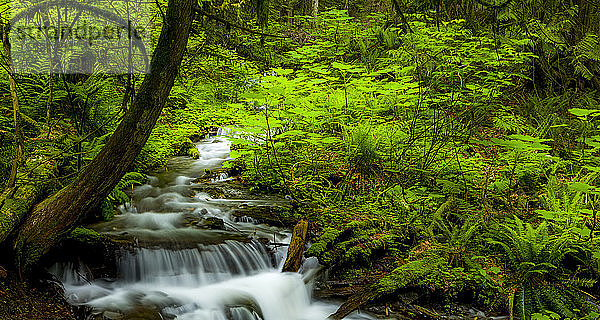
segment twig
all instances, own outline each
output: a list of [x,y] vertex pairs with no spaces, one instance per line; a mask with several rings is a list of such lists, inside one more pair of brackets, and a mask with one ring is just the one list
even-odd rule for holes
[[267,37],[282,38],[290,38],[287,36],[279,35],[263,33],[264,32],[256,31],[251,29],[228,21],[215,15],[203,11],[199,8],[198,7],[195,11],[197,14],[205,16],[211,19],[224,24],[247,32],[253,34]]

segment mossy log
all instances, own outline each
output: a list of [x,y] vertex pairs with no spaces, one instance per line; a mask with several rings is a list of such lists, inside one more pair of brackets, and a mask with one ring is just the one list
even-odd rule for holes
[[306,237],[308,229],[308,222],[305,220],[300,220],[294,228],[291,241],[289,246],[286,260],[283,267],[282,272],[297,272],[302,264],[302,260],[304,251],[306,244]]

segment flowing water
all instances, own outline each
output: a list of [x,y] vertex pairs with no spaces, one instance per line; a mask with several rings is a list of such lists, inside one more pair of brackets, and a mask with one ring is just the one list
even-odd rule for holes
[[[67,299],[73,304],[86,305],[105,315],[125,313],[142,308],[154,308],[167,317],[180,319],[233,320],[322,320],[335,311],[338,305],[311,300],[311,275],[316,261],[307,260],[301,273],[282,273],[280,270],[287,247],[265,244],[264,237],[277,244],[289,242],[290,231],[256,223],[250,217],[234,218],[231,213],[235,208],[272,204],[278,200],[217,199],[199,190],[192,180],[220,167],[229,158],[230,144],[223,135],[208,138],[197,144],[201,156],[198,160],[178,156],[170,161],[165,171],[150,177],[149,184],[135,188],[133,192],[133,204],[122,208],[122,213],[109,222],[93,227],[112,238],[133,240],[132,244],[116,251],[117,277],[94,279],[85,266],[66,263],[57,264],[49,270],[63,282]],[[220,222],[217,218],[223,220],[224,228],[215,230],[198,227],[208,220]],[[214,185],[226,183],[227,176],[221,175],[211,181]],[[372,319],[365,315],[353,314],[346,319]]]

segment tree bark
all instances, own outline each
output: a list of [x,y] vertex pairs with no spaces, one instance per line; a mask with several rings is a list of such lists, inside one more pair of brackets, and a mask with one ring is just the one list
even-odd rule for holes
[[118,182],[132,164],[146,142],[160,114],[175,80],[186,46],[194,14],[195,0],[170,0],[168,6],[160,36],[150,64],[150,72],[146,75],[130,108],[108,142],[99,153],[71,184],[36,206],[21,227],[15,242],[16,263],[19,270],[27,272],[59,241],[76,226],[79,219],[98,206]]
[[334,314],[331,315],[326,319],[331,320],[340,320],[342,319],[363,305],[379,297],[376,288],[368,286],[363,288],[358,292],[350,297],[342,304]]
[[302,259],[304,251],[306,244],[306,238],[308,227],[308,222],[305,220],[300,220],[294,228],[291,241],[289,246],[286,260],[283,267],[282,272],[297,272],[302,264]]

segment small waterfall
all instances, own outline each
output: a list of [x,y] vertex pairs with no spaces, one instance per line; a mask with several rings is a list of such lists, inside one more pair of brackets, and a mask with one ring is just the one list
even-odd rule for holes
[[[120,212],[112,221],[95,225],[94,229],[109,236],[133,240],[115,253],[117,278],[95,279],[84,264],[58,263],[49,270],[64,284],[66,297],[71,304],[92,306],[97,312],[127,313],[142,307],[160,311],[162,315],[180,320],[322,320],[335,311],[337,304],[311,301],[311,286],[304,284],[312,271],[307,271],[304,276],[297,273],[281,273],[280,268],[287,250],[285,246],[267,246],[264,239],[281,244],[289,241],[290,231],[260,224],[250,217],[231,218],[231,211],[241,205],[263,205],[265,200],[213,199],[210,194],[194,191],[193,180],[221,167],[222,163],[229,159],[230,143],[222,134],[232,133],[231,129],[219,129],[217,135],[208,137],[197,145],[200,155],[199,160],[176,156],[164,169],[149,177],[149,184],[135,188],[132,203],[121,207]],[[202,224],[210,219],[223,220],[221,227],[213,230]],[[212,182],[222,183],[230,178],[225,174],[212,175]],[[313,258],[304,268],[315,270],[316,264]],[[372,319],[354,315],[347,319]]]
[[166,284],[190,287],[195,287],[228,279],[234,276],[253,274],[263,270],[272,269],[271,258],[262,244],[258,242],[254,242],[247,244],[234,241],[228,241],[222,244],[206,246],[200,244],[198,249],[189,249],[175,250],[139,248],[133,252],[125,251],[118,261],[118,268],[124,281],[131,282],[137,282],[142,281],[147,283]]

